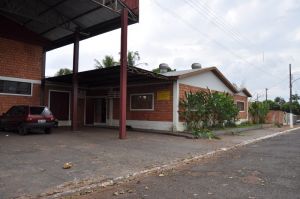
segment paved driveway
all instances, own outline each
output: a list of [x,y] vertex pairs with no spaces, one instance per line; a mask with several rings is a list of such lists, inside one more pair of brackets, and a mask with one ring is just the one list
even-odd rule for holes
[[[13,133],[0,132],[0,198],[8,198],[23,195],[35,195],[42,193],[56,191],[64,191],[75,186],[81,186],[86,183],[122,176],[156,166],[168,163],[197,154],[204,153],[223,147],[230,146],[241,142],[245,140],[270,134],[280,130],[276,129],[260,130],[246,133],[242,136],[223,136],[221,140],[197,140],[189,139],[167,135],[137,132],[128,132],[128,139],[124,140],[118,140],[118,130],[95,128],[85,128],[80,131],[75,133],[62,129],[55,129],[53,133],[49,135],[41,134],[31,134],[23,137]],[[67,170],[62,169],[64,163],[72,161],[73,167]]]

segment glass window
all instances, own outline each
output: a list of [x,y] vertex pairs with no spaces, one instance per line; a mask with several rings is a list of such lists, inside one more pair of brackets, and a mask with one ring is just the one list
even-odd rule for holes
[[130,106],[131,110],[152,110],[154,109],[153,105],[154,99],[154,97],[152,93],[147,93],[149,94],[132,94],[130,97]]
[[7,115],[10,116],[16,115],[18,108],[17,106],[15,106],[11,107],[7,112]]
[[30,107],[30,114],[35,115],[41,115],[43,113],[44,109],[44,107]]
[[31,83],[21,82],[5,80],[0,80],[0,93],[13,94],[27,95],[31,95]]
[[34,107],[30,107],[30,114],[33,115],[39,115],[48,116],[52,115],[51,111],[46,107],[41,107],[38,106]]
[[245,111],[244,102],[237,102],[237,106],[240,112],[241,111]]

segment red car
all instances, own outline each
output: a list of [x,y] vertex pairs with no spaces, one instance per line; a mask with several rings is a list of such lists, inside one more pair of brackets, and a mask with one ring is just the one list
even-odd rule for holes
[[51,130],[57,123],[54,117],[51,112],[47,107],[43,106],[35,106],[22,105],[18,106],[14,106],[10,108],[7,112],[2,114],[2,116],[0,116],[0,129],[9,130],[16,130],[18,131],[20,135],[24,135],[28,133],[29,130],[34,129],[43,129],[47,134],[51,133]]

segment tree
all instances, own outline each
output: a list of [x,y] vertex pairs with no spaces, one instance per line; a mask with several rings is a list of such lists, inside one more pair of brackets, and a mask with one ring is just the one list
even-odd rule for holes
[[113,56],[107,55],[102,59],[101,63],[99,60],[95,59],[94,58],[95,63],[95,67],[98,69],[112,67],[118,65],[118,62],[115,61]]
[[55,76],[60,76],[65,75],[72,74],[72,70],[67,68],[62,68],[58,70],[55,74]]
[[249,109],[249,113],[251,114],[253,123],[260,123],[260,124],[265,122],[266,117],[269,111],[269,106],[267,102],[262,102],[256,101],[251,103]]
[[284,99],[285,98],[280,97],[276,97],[274,100],[275,103],[281,106],[286,103]]
[[300,98],[300,96],[297,94],[295,94],[291,96],[292,101],[298,101]]
[[281,110],[281,106],[277,103],[271,100],[268,100],[264,102],[268,103],[270,111],[271,110]]
[[138,51],[128,51],[127,58],[127,64],[130,66],[135,66],[140,59],[140,56]]
[[[120,62],[119,61],[115,61],[114,57],[107,54],[101,62],[99,60],[95,59],[94,58],[95,63],[95,67],[98,69],[110,67],[115,66],[120,64]],[[140,56],[138,51],[128,51],[127,58],[127,64],[130,66],[136,66],[138,61],[140,60]]]

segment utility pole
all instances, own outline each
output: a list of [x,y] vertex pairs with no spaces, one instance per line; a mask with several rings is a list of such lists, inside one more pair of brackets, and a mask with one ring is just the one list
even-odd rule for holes
[[266,102],[268,99],[268,88],[265,88],[266,96]]
[[258,102],[259,97],[257,93],[257,96],[256,101]]
[[293,128],[293,121],[292,106],[292,79],[291,68],[291,64],[289,64],[289,74],[290,90],[290,97],[289,101],[290,117],[290,128]]

